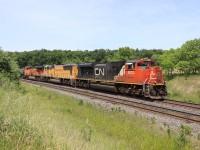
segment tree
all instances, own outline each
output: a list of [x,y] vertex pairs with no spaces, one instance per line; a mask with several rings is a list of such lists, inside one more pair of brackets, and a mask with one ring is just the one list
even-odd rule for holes
[[179,61],[177,65],[176,66],[177,70],[181,71],[180,72],[180,73],[184,73],[187,80],[187,77],[190,71],[190,63],[187,61]]
[[169,49],[171,50],[166,51],[158,58],[157,59],[162,68],[166,71],[167,71],[167,74],[172,76],[172,73],[174,69],[175,65],[175,58],[174,53],[175,55],[175,50],[173,49]]
[[5,75],[7,77],[11,79],[12,80],[18,81],[20,76],[19,73],[19,69],[17,64],[14,60],[14,59],[11,58],[8,53],[2,51],[4,50],[0,49],[0,73]]
[[123,48],[119,48],[119,49],[115,54],[116,61],[117,60],[129,60],[133,58],[134,57],[134,53],[133,49],[132,49],[128,47],[121,47]]
[[180,61],[185,61],[189,62],[190,67],[193,73],[196,73],[198,69],[199,71],[200,62],[199,64],[200,60],[199,61],[200,57],[200,39],[193,39],[195,40],[191,40],[184,43],[181,47],[182,48],[177,49],[176,53],[177,63]]
[[161,65],[164,70],[166,70],[168,75],[172,75],[173,69],[174,71],[174,66],[175,66],[173,62],[170,60],[165,59],[165,60],[162,61]]

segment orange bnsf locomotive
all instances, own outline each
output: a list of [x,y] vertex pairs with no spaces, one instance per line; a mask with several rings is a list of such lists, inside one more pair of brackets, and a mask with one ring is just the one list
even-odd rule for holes
[[167,94],[164,77],[163,78],[162,71],[159,66],[156,66],[154,61],[149,59],[142,59],[138,60],[131,60],[125,61],[109,62],[101,64],[97,63],[72,64],[64,65],[57,65],[39,66],[33,67],[29,66],[25,67],[24,72],[24,78],[28,78],[33,75],[37,80],[42,81],[49,81],[53,79],[56,79],[60,81],[60,83],[74,86],[87,88],[98,89],[102,90],[111,91],[124,94],[125,93],[133,95],[139,95],[153,99],[163,99]]

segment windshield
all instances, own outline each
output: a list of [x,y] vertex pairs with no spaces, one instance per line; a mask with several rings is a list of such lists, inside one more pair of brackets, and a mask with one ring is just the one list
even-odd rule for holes
[[155,66],[157,65],[153,62],[140,62],[142,63],[138,63],[139,68],[140,67],[144,67],[149,65],[150,66]]

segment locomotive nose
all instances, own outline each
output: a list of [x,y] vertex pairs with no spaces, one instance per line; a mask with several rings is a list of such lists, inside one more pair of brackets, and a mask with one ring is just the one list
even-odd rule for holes
[[162,69],[161,71],[160,67],[156,66],[154,66],[150,68],[151,72],[150,73],[150,81],[154,84],[164,84],[164,79],[162,73]]

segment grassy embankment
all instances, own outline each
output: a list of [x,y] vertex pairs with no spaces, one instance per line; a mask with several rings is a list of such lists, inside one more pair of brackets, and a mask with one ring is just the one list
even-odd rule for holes
[[170,99],[178,100],[182,101],[195,103],[200,104],[200,75],[194,75],[192,76],[187,77],[187,79],[186,80],[184,76],[178,76],[171,80],[167,82],[168,97]]
[[175,134],[171,131],[169,126],[162,127],[156,124],[154,119],[149,120],[136,115],[130,115],[118,109],[112,110],[105,110],[79,100],[52,92],[50,92],[42,88],[32,87],[27,85],[23,85],[23,90],[19,90],[18,87],[13,86],[9,86],[5,83],[1,82],[0,93],[0,149],[88,149],[110,149],[154,149],[167,149],[165,150],[174,149],[193,149],[195,144],[195,149],[199,149],[200,145],[196,142],[196,144],[189,140],[189,132],[188,128],[183,126],[179,134]]

